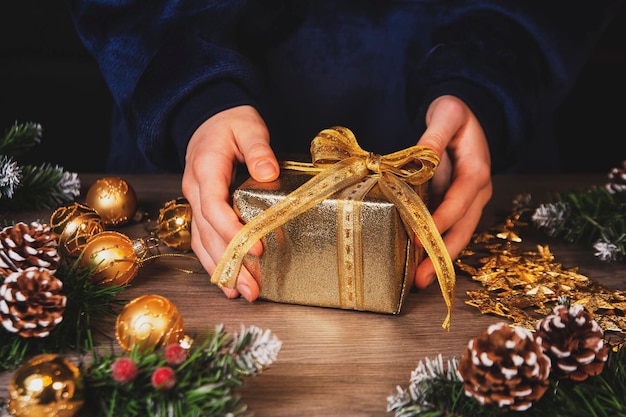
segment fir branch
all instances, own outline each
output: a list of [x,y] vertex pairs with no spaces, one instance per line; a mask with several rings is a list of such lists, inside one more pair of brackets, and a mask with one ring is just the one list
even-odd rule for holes
[[7,211],[12,211],[35,210],[45,208],[54,208],[66,203],[73,201],[79,194],[80,183],[76,174],[66,172],[60,167],[45,163],[39,166],[27,165],[20,167],[21,175],[20,184],[15,189],[11,199],[0,198],[0,210]]
[[[83,372],[87,394],[86,404],[94,409],[90,412],[94,415],[127,417],[144,416],[166,417],[235,416],[243,414],[247,408],[235,390],[242,385],[244,377],[258,374],[273,362],[282,343],[268,331],[262,331],[254,325],[248,328],[242,327],[240,333],[230,334],[219,324],[202,339],[197,339],[189,349],[187,358],[179,365],[168,363],[165,351],[168,347],[155,349],[144,352],[136,346],[124,355],[116,355],[113,351],[100,355],[94,352],[91,363],[85,364]],[[155,388],[151,379],[155,370],[169,365],[174,371],[174,380],[170,389],[164,391]],[[136,373],[123,382],[116,381],[111,370],[119,358],[130,358],[136,366]]]
[[22,171],[18,164],[12,158],[5,155],[0,155],[0,200],[4,198],[12,198],[15,189],[20,183],[22,176]]
[[93,283],[91,279],[93,269],[81,268],[76,260],[72,265],[62,263],[55,274],[63,283],[63,292],[67,298],[67,303],[62,322],[52,330],[49,336],[44,338],[25,338],[0,328],[0,355],[3,359],[0,363],[0,372],[15,368],[28,356],[40,353],[52,352],[63,353],[68,351],[87,352],[94,349],[92,329],[111,324],[125,303],[125,301],[118,298],[124,287],[118,286],[104,286]]
[[605,187],[596,187],[586,189],[554,194],[548,197],[549,201],[538,206],[532,214],[531,219],[532,223],[535,227],[544,231],[550,236],[563,239],[568,242],[589,246],[593,245],[596,250],[596,256],[605,261],[623,261],[626,257],[626,217],[624,213],[626,209],[626,191],[611,192]]
[[[499,417],[513,414],[520,417],[626,417],[626,360],[626,349],[622,348],[617,350],[611,350],[606,364],[601,374],[581,382],[567,381],[551,381],[551,387],[537,403],[525,411],[510,413],[493,406],[481,406],[475,399],[465,396],[462,380],[452,377],[452,372],[444,370],[440,356],[437,360],[427,359],[421,362],[412,374],[412,381],[407,389],[398,388],[395,396],[388,397],[388,411],[394,411],[394,417]],[[448,369],[456,367],[454,360],[449,360]],[[421,378],[414,379],[416,374],[420,374]]]
[[18,124],[16,121],[9,129],[5,131],[2,137],[0,137],[0,155],[4,155],[16,157],[23,154],[41,142],[42,134],[42,128],[41,124],[30,122]]

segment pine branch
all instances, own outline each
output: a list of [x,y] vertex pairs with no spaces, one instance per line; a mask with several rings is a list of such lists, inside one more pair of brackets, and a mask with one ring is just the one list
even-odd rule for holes
[[15,157],[23,154],[41,142],[42,132],[42,128],[40,124],[29,122],[20,124],[16,123],[5,131],[2,137],[0,137],[0,155],[9,155]]
[[[128,354],[119,355],[108,353],[101,355],[94,353],[91,363],[84,365],[84,372],[87,395],[86,402],[94,408],[93,415],[131,417],[148,415],[158,417],[238,416],[247,411],[235,389],[242,386],[244,377],[258,374],[273,362],[281,344],[269,331],[262,331],[256,327],[242,328],[240,333],[231,334],[225,331],[222,325],[217,325],[214,331],[208,331],[205,338],[194,337],[195,341],[190,348],[186,359],[177,365],[168,362],[166,351],[170,346],[142,353],[136,345]],[[175,372],[172,387],[167,390],[156,390],[151,378],[156,369],[170,366]],[[137,371],[125,381],[115,380],[112,370],[119,359],[131,359]]]
[[12,211],[35,210],[46,208],[55,208],[65,203],[73,201],[80,193],[80,185],[77,175],[73,173],[65,172],[61,167],[44,164],[37,166],[30,165],[20,166],[17,158],[41,142],[42,130],[41,125],[34,123],[15,124],[0,137],[0,211]]
[[[438,361],[428,359],[420,363],[412,375],[413,380],[408,389],[404,390],[398,387],[396,395],[388,398],[388,411],[394,411],[394,417],[499,417],[513,414],[520,417],[626,417],[626,361],[626,349],[622,348],[616,351],[610,351],[609,358],[601,374],[581,382],[565,381],[552,381],[550,388],[542,398],[528,410],[520,412],[506,412],[496,406],[482,406],[475,399],[465,396],[463,382],[443,371],[442,365],[432,366]],[[430,364],[430,370],[424,374],[424,363]],[[415,381],[415,373],[422,373],[422,379]]]
[[623,261],[626,256],[626,217],[624,213],[626,209],[626,191],[611,192],[605,187],[593,187],[583,190],[576,190],[549,196],[549,202],[539,205],[532,214],[531,220],[536,228],[544,230],[549,236],[561,238],[568,242],[589,246],[594,245],[597,256],[606,261]]
[[20,183],[15,187],[11,198],[0,198],[0,211],[14,211],[35,210],[45,208],[55,208],[63,204],[73,201],[79,193],[80,182],[75,174],[65,172],[61,167],[45,163],[39,166],[27,165],[21,167]]
[[0,155],[0,200],[4,198],[12,198],[14,193],[15,188],[19,186],[21,180],[22,172],[18,164],[11,157],[4,155]]
[[103,286],[93,283],[90,277],[93,273],[93,269],[80,268],[77,261],[70,265],[62,263],[55,274],[63,283],[63,292],[67,298],[67,305],[63,315],[63,321],[53,329],[49,336],[44,338],[24,338],[0,327],[0,372],[15,368],[28,356],[35,354],[49,352],[63,353],[68,351],[85,352],[93,350],[94,346],[92,330],[102,326],[110,326],[125,301],[118,298],[124,287],[116,286]]

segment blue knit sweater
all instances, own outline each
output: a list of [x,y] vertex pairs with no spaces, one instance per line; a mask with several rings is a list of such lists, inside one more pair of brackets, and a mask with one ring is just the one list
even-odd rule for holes
[[559,170],[552,116],[567,94],[620,1],[448,0],[371,0],[349,1],[210,0],[198,1],[150,0],[67,0],[79,35],[98,63],[114,99],[115,106],[109,169],[119,172],[182,171],[187,142],[195,129],[207,118],[224,109],[243,104],[254,105],[269,125],[272,146],[277,152],[308,153],[310,141],[319,130],[339,124],[352,129],[363,149],[381,154],[414,145],[424,130],[424,114],[429,103],[438,96],[451,93],[464,100],[478,117],[488,137],[495,172],[548,172]]

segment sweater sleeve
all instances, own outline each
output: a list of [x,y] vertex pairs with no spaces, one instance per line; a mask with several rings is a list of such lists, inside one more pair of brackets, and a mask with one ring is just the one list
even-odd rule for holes
[[598,1],[591,5],[585,2],[466,1],[462,2],[445,2],[437,17],[430,52],[412,67],[409,86],[410,108],[415,112],[418,123],[423,120],[428,104],[436,97],[447,94],[456,95],[467,103],[481,122],[489,142],[494,172],[508,171],[517,172],[529,171],[548,172],[558,169],[558,158],[554,136],[549,127],[553,125],[551,118],[573,85],[582,67],[591,55],[596,44],[612,16],[620,5],[621,1]]
[[[167,170],[180,170],[184,163],[186,145],[193,130],[208,117],[227,107],[242,104],[254,104],[255,89],[258,84],[254,67],[241,51],[237,36],[240,14],[245,2],[216,0],[205,2],[193,2],[138,0],[69,0],[68,4],[79,36],[99,65],[112,96],[141,152],[158,167]],[[177,117],[177,110],[185,106],[188,110]],[[205,97],[199,107],[199,97]]]

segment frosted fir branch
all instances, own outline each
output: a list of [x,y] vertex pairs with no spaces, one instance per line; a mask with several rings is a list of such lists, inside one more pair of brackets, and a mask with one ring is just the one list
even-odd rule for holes
[[593,254],[602,261],[609,262],[619,261],[625,257],[626,253],[626,234],[623,234],[616,239],[612,241],[604,232],[600,238],[593,244],[593,248],[597,251]]
[[546,229],[546,233],[551,236],[555,234],[567,220],[569,208],[566,203],[560,202],[543,204],[537,207],[531,218],[534,225],[538,228]]
[[8,198],[12,198],[16,187],[19,186],[22,176],[22,171],[18,164],[11,157],[4,155],[0,155],[0,200],[4,197]]
[[597,251],[593,254],[604,262],[611,262],[616,260],[619,252],[618,247],[613,243],[601,240],[598,240],[592,247]]
[[41,142],[42,134],[42,125],[30,122],[20,124],[16,123],[7,130],[0,138],[0,211],[36,210],[44,208],[52,208],[75,200],[80,195],[80,182],[76,173],[65,172],[62,167],[45,163],[38,166],[32,165],[20,165],[17,161],[17,157]]
[[[174,345],[143,350],[136,346],[120,355],[112,351],[101,354],[94,349],[92,361],[84,366],[85,385],[88,393],[86,401],[103,411],[96,415],[136,417],[150,416],[159,417],[190,417],[213,416],[234,417],[246,415],[247,407],[236,390],[244,384],[243,378],[257,374],[276,359],[276,354],[281,344],[274,335],[255,326],[247,328],[241,325],[241,332],[232,334],[225,331],[223,324],[219,324],[204,337],[190,337],[178,346]],[[169,366],[171,372],[168,382],[172,385],[166,390],[156,389],[153,379],[155,372]],[[120,361],[133,361],[137,368],[130,373],[122,375],[114,369],[114,364]],[[188,351],[178,360],[174,358],[179,355],[174,352],[180,348]]]
[[458,358],[449,358],[445,367],[443,357],[440,353],[435,359],[427,358],[419,362],[418,366],[411,374],[410,383],[407,389],[404,389],[399,386],[396,387],[396,393],[387,398],[387,412],[395,412],[394,417],[414,417],[426,415],[440,409],[440,406],[433,395],[437,390],[436,386],[443,382],[458,383],[462,383],[462,378],[458,370]]
[[66,203],[73,201],[80,191],[80,183],[76,174],[66,172],[60,167],[45,163],[38,166],[30,165],[25,165],[20,167],[21,172],[20,183],[14,187],[13,192],[10,199],[0,199],[0,210],[16,211],[23,210],[36,210],[44,208],[54,208]]
[[77,173],[64,171],[62,167],[57,166],[56,169],[62,173],[62,177],[56,185],[57,190],[68,202],[73,200],[80,195],[80,189],[81,183]]
[[240,333],[233,334],[233,343],[231,349],[231,354],[236,357],[237,365],[250,376],[258,373],[269,366],[276,361],[278,353],[282,346],[282,342],[269,330],[263,330],[256,326],[252,326],[245,328],[242,324]]

